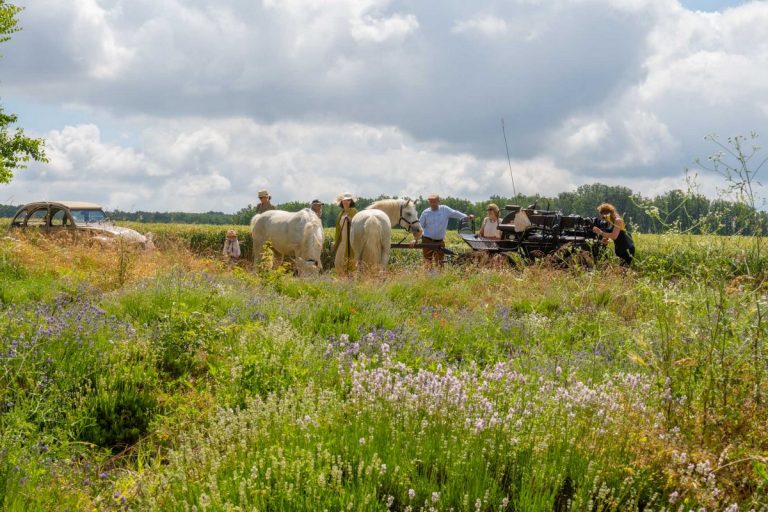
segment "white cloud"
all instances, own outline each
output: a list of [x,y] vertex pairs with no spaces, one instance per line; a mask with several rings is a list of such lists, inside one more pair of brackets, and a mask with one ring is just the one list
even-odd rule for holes
[[35,0],[22,13],[23,30],[4,46],[3,99],[20,98],[20,125],[29,122],[48,137],[50,163],[21,171],[9,188],[18,197],[44,190],[117,203],[112,207],[234,211],[255,200],[256,190],[268,186],[276,200],[332,198],[344,189],[372,197],[379,194],[418,195],[437,189],[443,194],[479,199],[512,191],[498,119],[505,118],[517,191],[550,194],[596,180],[656,190],[659,183],[673,183],[693,160],[713,151],[702,138],[711,131],[727,136],[768,127],[768,2],[754,2],[716,13],[691,12],[674,0],[434,1],[411,3],[394,0],[222,0],[214,5],[200,0],[74,0]]
[[503,19],[489,15],[477,15],[470,19],[457,22],[451,30],[456,33],[475,33],[486,36],[496,36],[506,33],[508,29],[507,22]]
[[580,153],[596,151],[611,131],[610,127],[605,119],[590,121],[581,121],[574,119],[565,121],[565,128],[563,129],[564,147],[566,154],[573,155]]
[[411,15],[401,15],[397,14],[388,18],[378,19],[368,15],[351,21],[351,34],[354,39],[359,42],[366,42],[381,43],[387,41],[400,41],[405,37],[418,29],[419,24],[415,16]]
[[213,194],[230,190],[230,181],[225,177],[215,173],[210,175],[199,177],[180,177],[175,183],[170,186],[172,193],[194,199],[204,195]]

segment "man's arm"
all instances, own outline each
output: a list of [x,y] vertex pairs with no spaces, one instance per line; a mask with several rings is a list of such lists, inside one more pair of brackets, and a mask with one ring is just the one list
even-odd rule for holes
[[466,214],[457,210],[451,208],[446,206],[449,216],[449,218],[459,219],[460,220],[466,218],[474,219],[474,215],[470,214]]

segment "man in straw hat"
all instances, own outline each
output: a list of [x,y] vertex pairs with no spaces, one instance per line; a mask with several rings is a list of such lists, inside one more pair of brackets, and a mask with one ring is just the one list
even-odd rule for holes
[[256,208],[256,213],[259,214],[269,210],[274,210],[275,208],[270,201],[271,197],[266,189],[263,189],[258,192],[259,203]]
[[[445,246],[444,239],[446,234],[448,223],[451,218],[460,219],[468,218],[473,219],[475,215],[468,215],[453,209],[445,205],[438,204],[440,199],[438,194],[430,194],[428,198],[429,207],[422,212],[419,221],[422,227],[421,238],[422,242],[428,244],[436,244],[441,248]],[[440,269],[443,267],[444,254],[442,250],[434,248],[428,248],[424,247],[423,252],[424,268],[431,269],[434,261]],[[414,238],[412,245],[416,243],[418,239]]]

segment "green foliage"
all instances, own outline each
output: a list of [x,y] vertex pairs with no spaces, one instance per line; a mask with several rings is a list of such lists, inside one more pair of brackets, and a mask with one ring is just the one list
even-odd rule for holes
[[15,170],[25,168],[24,163],[31,159],[40,162],[47,162],[44,150],[44,140],[26,137],[22,129],[9,131],[10,127],[17,121],[17,115],[7,114],[0,108],[0,183],[7,183],[11,181]]
[[161,223],[198,224],[223,225],[235,223],[236,224],[249,224],[247,223],[235,222],[232,215],[221,212],[216,212],[212,211],[200,213],[180,212],[153,212],[143,211],[129,212],[118,210],[109,211],[109,217],[116,221],[127,221],[143,223]]
[[153,337],[159,368],[173,378],[177,378],[190,373],[195,374],[201,371],[206,352],[215,341],[223,335],[224,331],[215,318],[203,311],[190,310],[185,304],[173,304],[169,312],[160,315],[156,330]]
[[8,3],[4,0],[0,0],[0,43],[8,41],[10,39],[10,35],[21,30],[18,26],[17,15],[21,12],[22,8]]
[[[12,125],[17,122],[17,116],[13,114],[6,114],[0,106],[0,183],[7,183],[11,181],[15,170],[25,168],[25,163],[31,159],[36,161],[47,162],[44,150],[44,140],[26,137],[22,129],[11,130]],[[11,34],[18,31],[16,15],[23,9],[11,4],[7,4],[4,0],[0,0],[0,43],[9,40]]]
[[[10,205],[0,205],[0,219],[4,218],[8,218],[10,224],[10,220],[18,209],[18,206]],[[7,229],[7,226],[1,223],[0,224],[0,229]]]
[[78,439],[110,450],[117,453],[134,444],[147,433],[157,408],[157,403],[151,390],[133,382],[103,378],[99,382],[95,391],[89,395],[85,403],[85,416],[82,420],[84,424],[76,434]]

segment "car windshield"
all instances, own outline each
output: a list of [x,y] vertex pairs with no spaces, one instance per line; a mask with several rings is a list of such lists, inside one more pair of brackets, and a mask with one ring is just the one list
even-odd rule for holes
[[103,222],[108,220],[103,210],[83,209],[72,209],[71,214],[76,224],[83,224]]

